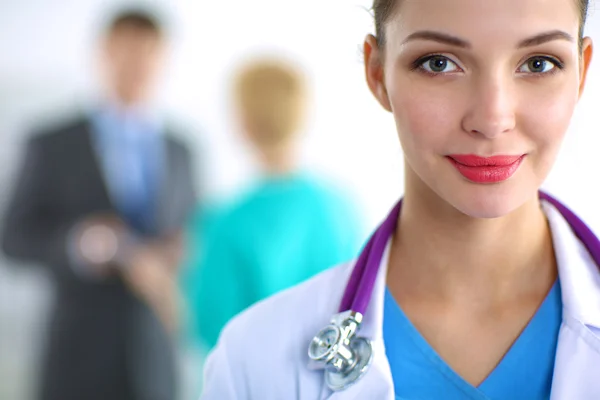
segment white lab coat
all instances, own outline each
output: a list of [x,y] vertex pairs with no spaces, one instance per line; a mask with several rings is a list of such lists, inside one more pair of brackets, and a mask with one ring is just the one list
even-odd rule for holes
[[[382,334],[383,305],[388,249],[384,255],[370,303],[358,335],[372,339],[374,357],[370,368],[364,377],[344,391],[333,392],[325,385],[323,370],[310,370],[307,352],[308,345],[315,334],[330,321],[331,316],[336,313],[353,265],[349,264],[331,269],[306,282],[263,301],[235,318],[224,330],[217,346],[208,359],[205,370],[204,391],[200,400],[224,400],[361,399],[394,400],[393,382],[385,351]],[[600,400],[600,270],[558,211],[548,204],[544,204],[552,231],[561,282],[564,310],[559,335],[552,389],[551,400]]]

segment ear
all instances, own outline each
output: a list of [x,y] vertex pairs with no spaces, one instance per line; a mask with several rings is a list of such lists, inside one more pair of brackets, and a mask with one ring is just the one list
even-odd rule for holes
[[392,110],[385,84],[383,62],[383,52],[379,49],[376,38],[372,35],[368,35],[365,39],[363,47],[365,72],[368,86],[370,90],[385,110],[391,112]]
[[587,37],[583,39],[580,60],[580,69],[579,74],[580,78],[579,91],[579,99],[583,93],[586,82],[587,75],[592,58],[593,52],[593,44],[591,38]]

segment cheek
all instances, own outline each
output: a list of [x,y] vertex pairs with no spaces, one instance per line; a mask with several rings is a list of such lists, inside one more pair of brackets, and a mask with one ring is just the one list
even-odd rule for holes
[[460,122],[460,107],[456,92],[437,87],[433,88],[422,85],[411,84],[411,82],[404,82],[403,84],[394,86],[388,91],[397,128],[401,143],[408,158],[410,158],[412,152],[425,152],[437,154],[447,149],[447,142],[451,136],[451,132],[455,131]]
[[517,126],[519,133],[531,142],[534,152],[536,152],[541,164],[549,168],[555,157],[570,123],[577,101],[577,93],[572,90],[577,84],[569,84],[555,87],[549,86],[542,90],[527,90],[523,88],[519,94],[519,100],[517,118]]

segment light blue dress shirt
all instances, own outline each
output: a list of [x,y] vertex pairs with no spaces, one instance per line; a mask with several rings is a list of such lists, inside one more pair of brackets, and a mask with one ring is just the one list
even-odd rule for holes
[[113,107],[104,107],[91,116],[94,130],[93,141],[107,187],[113,203],[122,216],[137,233],[144,234],[152,231],[157,203],[160,189],[159,185],[164,161],[164,145],[163,130],[159,121],[147,113],[139,110],[124,110]]

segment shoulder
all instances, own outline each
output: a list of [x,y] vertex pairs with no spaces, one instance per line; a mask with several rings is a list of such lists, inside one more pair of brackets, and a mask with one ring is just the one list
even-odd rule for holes
[[47,121],[30,130],[30,134],[23,144],[23,149],[28,159],[41,159],[48,160],[51,164],[64,157],[67,151],[80,143],[82,138],[89,130],[90,120],[83,116],[78,116],[56,121]]
[[[179,151],[187,154],[191,152],[191,148],[196,147],[197,144],[201,144],[201,140],[202,136],[199,130],[195,129],[194,124],[179,116],[174,117],[170,115],[166,115],[160,120],[162,121],[160,125],[164,134],[165,140],[169,146],[175,148]],[[192,142],[195,146],[190,146]]]
[[202,238],[202,247],[206,248],[208,240],[223,240],[223,235],[230,230],[229,215],[229,204],[210,200],[196,205],[195,209],[187,223],[188,231],[192,234]]
[[269,201],[269,197],[264,195],[266,194],[265,186],[259,182],[252,182],[235,194],[221,200],[219,205],[213,208],[217,213],[221,220],[225,220],[230,223],[237,224],[253,224],[262,218],[264,210],[272,206],[272,202]]
[[310,174],[306,174],[303,179],[304,184],[308,192],[312,194],[314,198],[318,200],[321,205],[331,208],[336,209],[341,205],[346,206],[350,206],[353,204],[351,191],[343,185],[325,177],[321,177]]
[[[252,394],[256,394],[273,384],[273,377],[277,376],[277,387],[287,387],[287,393],[294,392],[293,386],[298,384],[299,374],[312,373],[305,367],[308,363],[308,346],[314,335],[324,326],[329,323],[331,316],[337,313],[343,292],[354,263],[347,263],[327,270],[304,282],[258,303],[240,314],[226,325],[219,339],[217,346],[210,357],[214,359],[225,357],[230,368],[229,374],[234,382],[239,383],[243,382]],[[210,365],[225,365],[214,360],[207,366],[207,376],[216,376],[220,371],[210,371]]]
[[188,143],[184,138],[176,134],[172,132],[174,131],[167,130],[165,136],[165,141],[170,150],[174,152],[179,156],[183,156],[189,158],[191,153],[190,151],[190,147]]
[[361,210],[361,206],[353,194],[351,190],[336,182],[331,181],[326,178],[309,175],[305,179],[306,192],[308,198],[306,203],[311,205],[311,214],[320,222],[319,226],[322,232],[329,236],[326,230],[321,228],[334,229],[336,232],[341,230],[361,236],[363,235],[363,213]]
[[57,143],[68,141],[75,135],[79,135],[89,129],[90,121],[87,117],[78,115],[63,120],[45,123],[43,126],[39,126],[34,129],[29,141],[30,144],[41,146],[48,146]]

